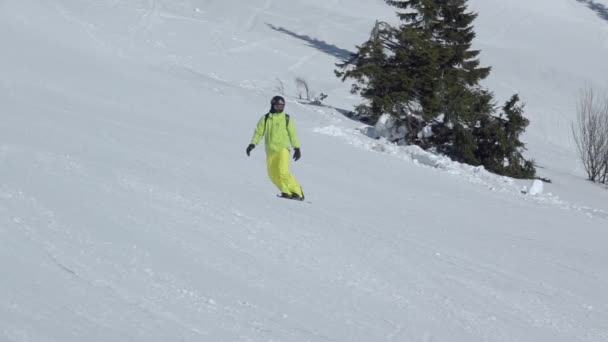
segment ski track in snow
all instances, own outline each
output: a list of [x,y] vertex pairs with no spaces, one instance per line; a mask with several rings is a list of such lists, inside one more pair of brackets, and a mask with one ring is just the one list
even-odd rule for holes
[[[332,13],[320,17],[329,27],[314,25],[320,11],[352,3],[336,0],[316,3],[301,17],[269,12],[276,3],[287,9],[294,3],[256,0],[245,10],[219,0],[185,1],[142,0],[136,5],[123,1],[105,1],[110,9],[127,12],[128,23],[95,14],[103,8],[103,1],[46,3],[34,16],[28,10],[41,1],[8,0],[26,9],[21,15],[44,18],[50,5],[62,26],[52,33],[69,47],[72,30],[79,27],[90,40],[90,69],[107,62],[128,77],[116,79],[98,72],[90,74],[112,86],[124,81],[127,87],[86,97],[76,91],[84,80],[62,83],[74,71],[67,66],[60,77],[50,74],[69,96],[45,95],[34,105],[25,105],[40,81],[9,74],[20,82],[2,80],[3,93],[18,105],[8,107],[8,125],[0,124],[5,133],[19,132],[0,144],[0,174],[8,176],[0,182],[0,253],[8,270],[0,283],[0,341],[81,341],[85,339],[104,341],[425,341],[530,341],[534,335],[566,341],[608,341],[608,331],[602,322],[608,315],[601,289],[608,286],[602,271],[594,268],[603,254],[590,242],[594,235],[581,237],[572,249],[561,237],[547,241],[503,224],[495,231],[463,219],[449,229],[430,220],[442,217],[421,217],[404,225],[410,211],[395,205],[391,214],[373,206],[382,199],[353,197],[350,203],[326,202],[320,195],[312,206],[248,197],[274,188],[267,184],[261,153],[242,163],[241,141],[226,138],[223,128],[250,138],[249,111],[268,97],[273,77],[292,77],[291,71],[306,73],[325,67],[324,54],[316,50],[300,53],[303,42],[263,32],[262,20],[277,19],[277,25],[322,38],[325,29],[365,36],[368,32],[353,29],[350,19],[336,20]],[[539,221],[535,206],[551,206],[608,221],[608,212],[568,202],[551,193],[522,194],[522,182],[425,152],[415,146],[405,147],[367,137],[363,128],[345,128],[341,114],[300,104],[297,108],[319,114],[297,121],[317,134],[335,137],[365,151],[385,154],[419,167],[450,175],[454,182],[466,182],[514,201],[531,202],[517,211]],[[72,132],[87,142],[85,150],[75,157],[64,151],[73,151]],[[147,103],[157,96],[166,96],[170,112]],[[195,120],[179,113],[191,105],[202,107]],[[309,176],[308,184],[331,187],[323,176]],[[189,120],[182,126],[155,120],[155,116]],[[122,106],[136,109],[122,117],[108,113]],[[77,97],[90,118],[70,109]],[[191,38],[206,38],[198,49],[190,49]],[[417,208],[430,216],[436,215],[430,203]],[[314,77],[330,87],[334,84],[319,72]],[[260,62],[261,74],[251,73],[249,65]],[[561,235],[573,234],[570,227],[556,227]],[[497,30],[494,37],[509,37],[509,30]],[[86,40],[77,35],[79,47],[86,51]],[[156,82],[170,84],[168,96]],[[373,182],[372,178],[359,178],[356,185]],[[213,21],[226,15],[229,26]],[[39,70],[61,66],[45,65],[41,56]],[[458,240],[462,234],[470,234],[468,244]],[[468,250],[486,245],[499,250]],[[125,51],[129,51],[129,65],[122,65]],[[20,46],[17,34],[8,47]],[[558,254],[566,251],[576,257],[572,260]],[[331,176],[340,175],[341,167],[333,167]],[[56,130],[47,142],[45,129]],[[235,183],[254,174],[261,178]],[[124,24],[124,32],[107,26]],[[181,4],[184,12],[167,10]],[[446,189],[442,196],[460,196]],[[99,49],[111,56],[97,56]],[[426,189],[415,188],[422,197]],[[499,196],[481,196],[490,201]],[[187,130],[188,124],[201,126]]]

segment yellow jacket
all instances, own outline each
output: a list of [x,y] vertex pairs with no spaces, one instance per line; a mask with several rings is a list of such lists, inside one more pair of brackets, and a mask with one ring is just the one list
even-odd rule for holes
[[255,129],[251,144],[258,145],[258,144],[263,136],[265,137],[265,149],[267,154],[278,152],[285,149],[290,149],[290,146],[294,148],[299,148],[299,143],[293,119],[283,112],[279,113],[273,113],[271,112],[261,117]]

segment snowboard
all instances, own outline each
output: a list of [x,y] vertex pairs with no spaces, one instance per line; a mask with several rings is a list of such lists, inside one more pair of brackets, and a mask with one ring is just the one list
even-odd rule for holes
[[290,200],[290,201],[306,203],[311,204],[312,202],[305,199],[303,200],[295,199],[284,197],[283,197],[279,194],[277,194],[277,197],[286,200]]

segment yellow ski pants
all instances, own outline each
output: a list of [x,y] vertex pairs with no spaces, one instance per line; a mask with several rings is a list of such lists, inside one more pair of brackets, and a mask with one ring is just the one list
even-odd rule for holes
[[301,187],[289,170],[289,164],[290,152],[287,148],[277,152],[272,152],[267,154],[267,168],[269,176],[272,181],[279,189],[283,193],[292,194],[296,194],[300,196],[303,196]]

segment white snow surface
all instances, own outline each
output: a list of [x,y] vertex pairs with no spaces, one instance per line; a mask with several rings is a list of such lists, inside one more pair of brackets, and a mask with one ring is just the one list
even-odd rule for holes
[[[481,168],[459,164],[413,147],[397,146],[364,134],[369,128],[342,115],[362,100],[333,75],[334,63],[366,39],[376,19],[396,22],[393,9],[380,0],[2,0],[0,12],[0,341],[451,341],[496,341],[608,342],[608,189],[587,182],[569,136],[578,92],[586,83],[603,90],[608,88],[608,0],[472,0],[469,7],[478,13],[475,47],[482,50],[481,62],[494,68],[485,83],[502,103],[516,91],[526,103],[531,124],[525,135],[527,157],[537,160],[539,176],[553,180],[543,185],[493,175]],[[263,147],[258,147],[249,158],[244,153],[258,119],[266,112],[279,80],[284,81],[287,110],[296,124],[302,147],[302,159],[291,166],[311,203],[280,200],[266,173]],[[322,107],[298,101],[294,78],[303,76],[315,92],[329,94]]]

